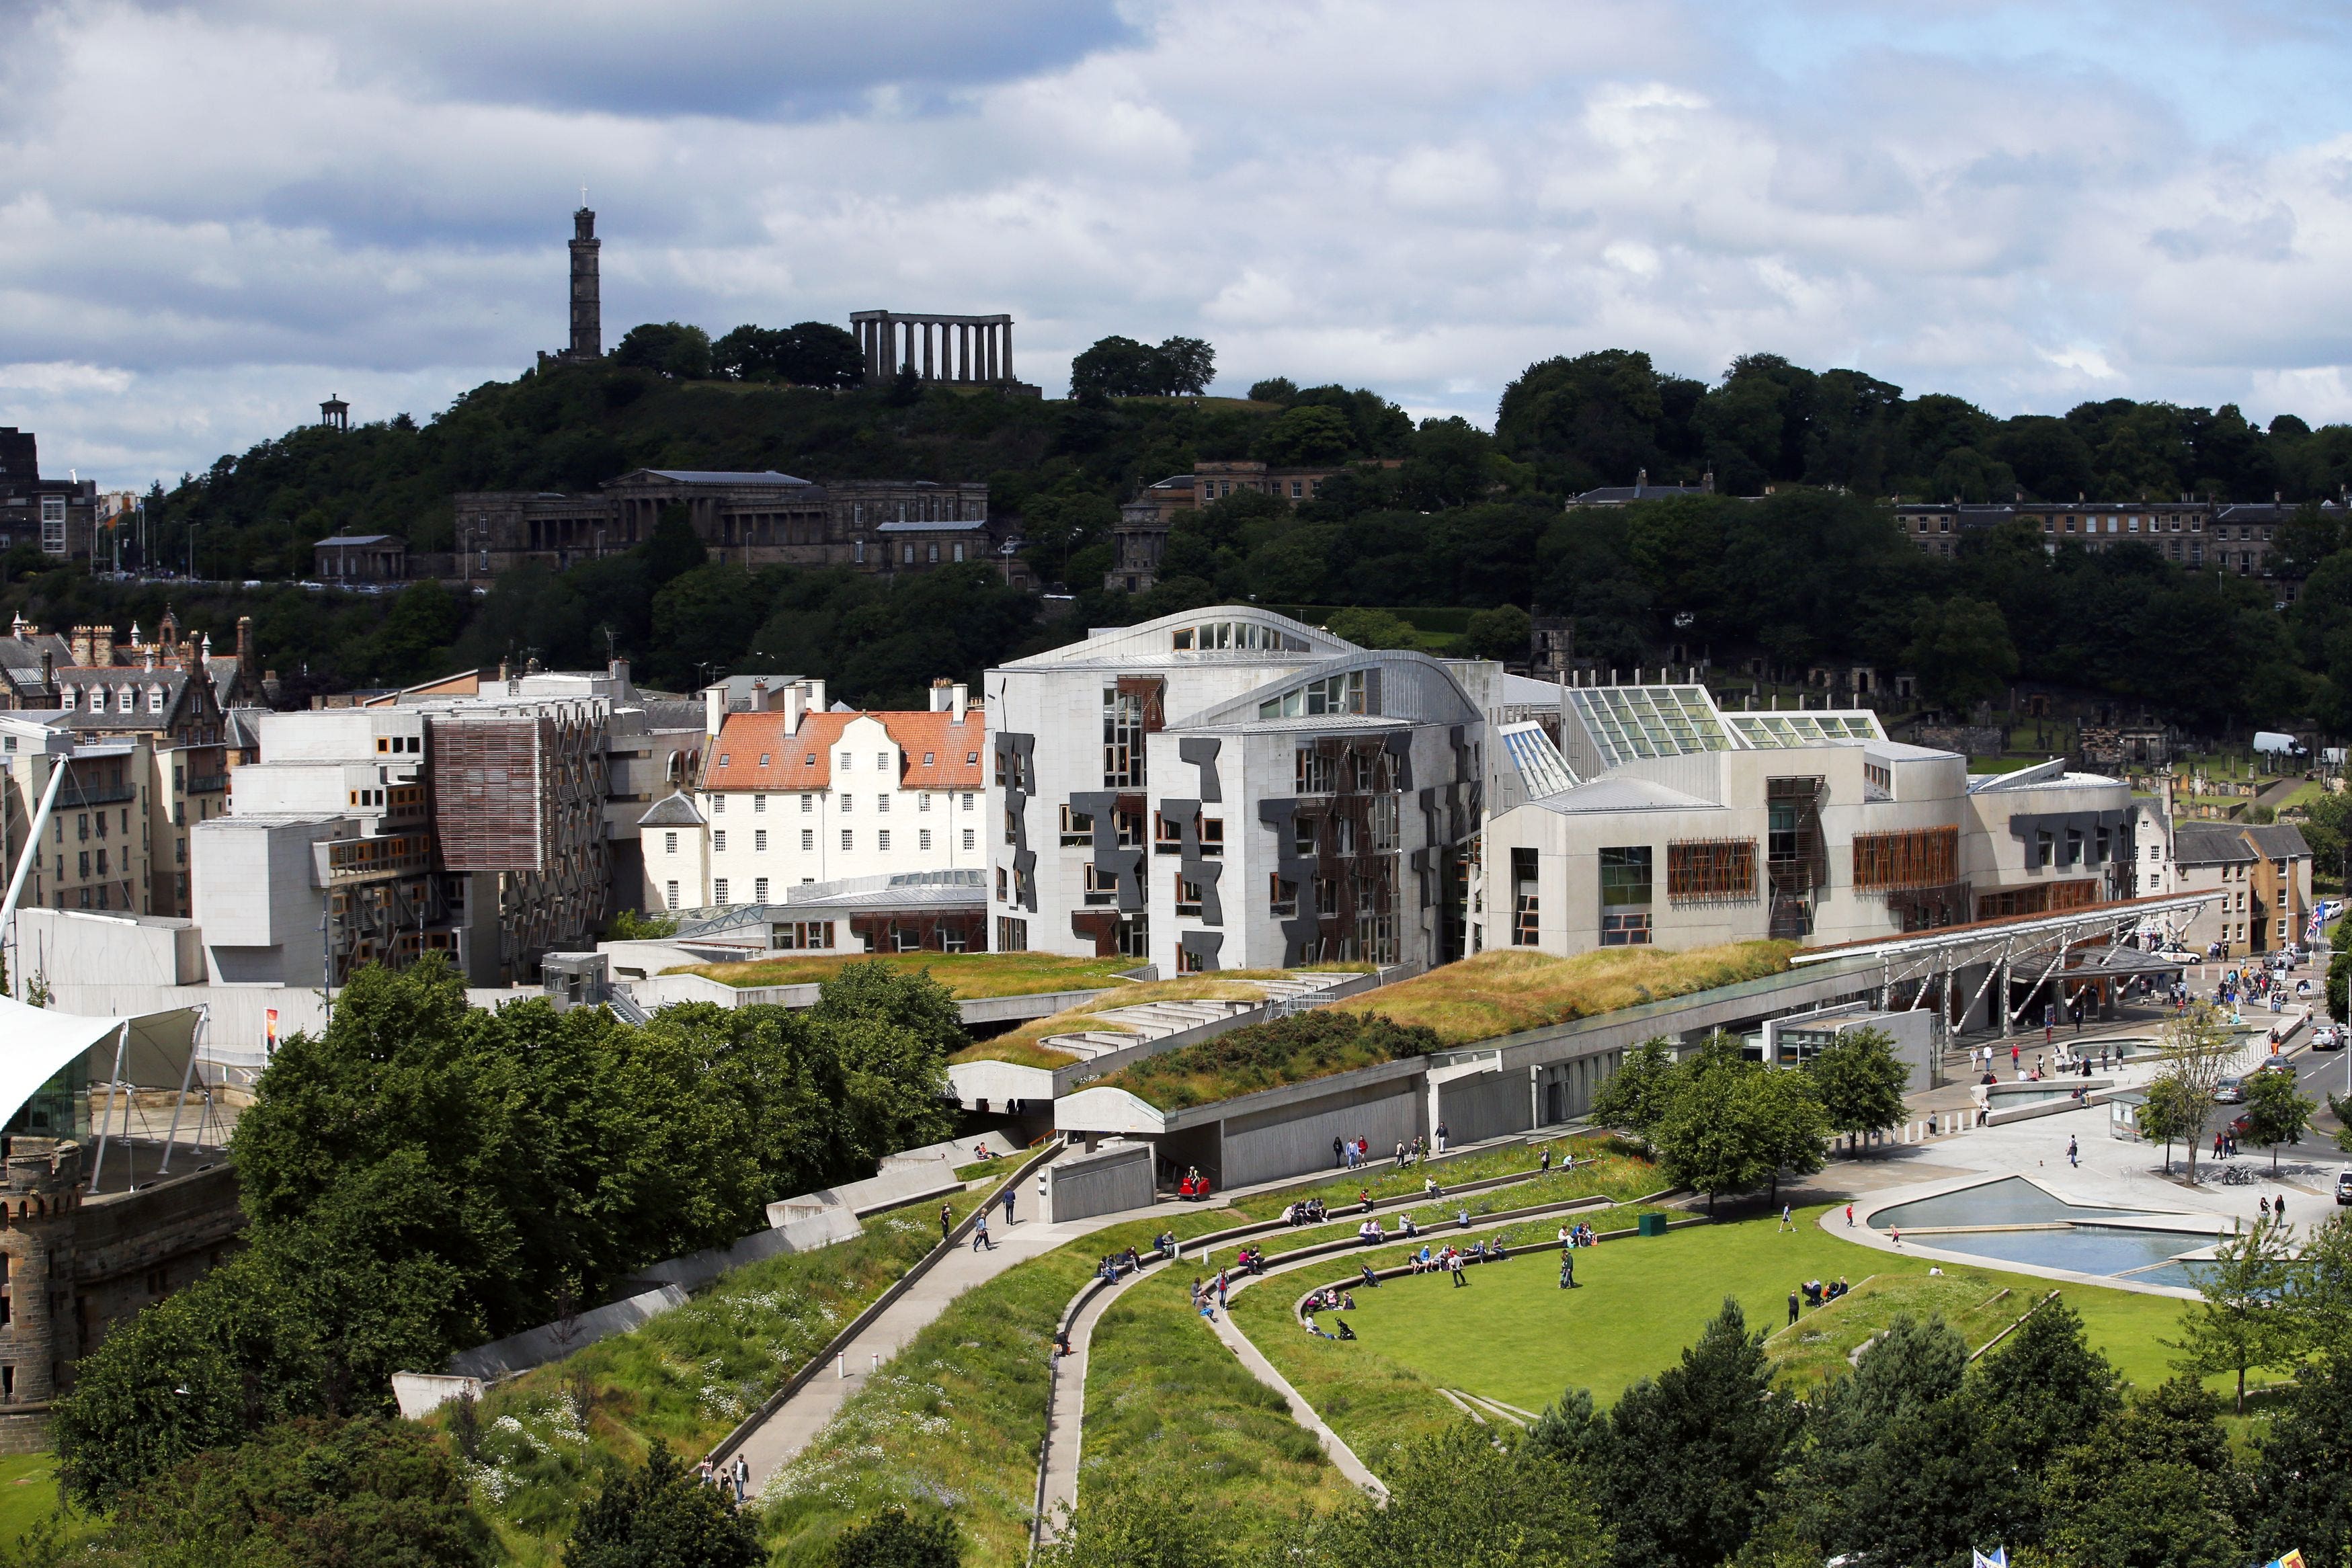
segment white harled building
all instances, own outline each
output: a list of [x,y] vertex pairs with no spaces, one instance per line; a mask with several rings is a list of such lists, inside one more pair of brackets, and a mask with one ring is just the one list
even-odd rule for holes
[[1418,653],[1367,651],[1307,624],[1255,606],[1219,606],[1091,632],[1084,641],[989,670],[984,680],[990,727],[990,892],[995,947],[1082,955],[1124,953],[1170,974],[1352,960],[1423,967],[1461,955],[1465,855],[1482,811],[1484,716],[1468,688],[1500,674],[1493,664],[1454,665]]

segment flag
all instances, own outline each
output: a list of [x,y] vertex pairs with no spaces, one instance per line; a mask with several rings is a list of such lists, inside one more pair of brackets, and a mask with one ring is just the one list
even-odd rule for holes
[[272,1058],[278,1044],[278,1009],[273,1008],[265,1009],[264,1030],[265,1059]]
[[2298,1549],[2290,1551],[2281,1557],[2265,1565],[2265,1568],[2305,1568],[2305,1559]]
[[[1998,1546],[1990,1553],[1979,1551],[1973,1552],[1972,1568],[2008,1568],[2005,1546]],[[2298,1563],[2294,1568],[2302,1568]]]

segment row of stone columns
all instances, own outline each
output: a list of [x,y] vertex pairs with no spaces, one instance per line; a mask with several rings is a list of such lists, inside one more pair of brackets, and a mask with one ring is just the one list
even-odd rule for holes
[[870,382],[893,380],[903,368],[913,369],[921,380],[969,383],[1005,382],[1013,380],[1010,319],[982,320],[889,316],[856,321]]

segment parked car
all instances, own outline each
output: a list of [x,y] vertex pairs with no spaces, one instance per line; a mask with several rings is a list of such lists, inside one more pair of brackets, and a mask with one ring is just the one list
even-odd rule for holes
[[2242,1079],[2232,1076],[2221,1079],[2214,1091],[2214,1101],[2222,1103],[2240,1103],[2245,1100],[2245,1089]]
[[2336,1189],[2336,1202],[2339,1207],[2352,1205],[2352,1167],[2340,1171]]

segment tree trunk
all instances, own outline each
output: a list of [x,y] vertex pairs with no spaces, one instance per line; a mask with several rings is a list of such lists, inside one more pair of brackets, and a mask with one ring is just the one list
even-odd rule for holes
[[2242,1418],[2245,1395],[2245,1386],[2246,1372],[2242,1364],[2239,1368],[2237,1374],[2236,1415]]

